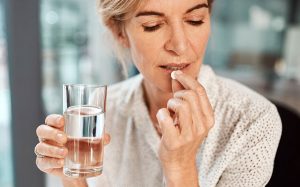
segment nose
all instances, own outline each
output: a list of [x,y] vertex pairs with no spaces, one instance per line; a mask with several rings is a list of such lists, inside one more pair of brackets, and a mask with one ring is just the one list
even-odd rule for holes
[[187,37],[183,26],[181,23],[178,23],[171,27],[170,28],[169,40],[166,42],[165,46],[166,50],[171,52],[174,53],[179,56],[184,54],[188,48],[189,42],[187,41],[189,41]]

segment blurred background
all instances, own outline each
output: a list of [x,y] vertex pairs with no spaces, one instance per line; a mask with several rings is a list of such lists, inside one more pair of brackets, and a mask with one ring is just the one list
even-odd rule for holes
[[[108,36],[96,13],[95,0],[30,0],[26,1],[8,0],[0,0],[0,145],[0,187],[39,186],[57,186],[54,179],[46,178],[36,169],[33,149],[37,141],[35,134],[35,128],[42,123],[45,115],[52,113],[62,113],[62,83],[85,83],[112,84],[123,79],[121,67],[117,62],[111,48],[107,46]],[[224,1],[216,0],[213,10],[212,23],[212,34],[204,63],[211,65],[219,75],[231,78],[243,83],[275,102],[285,107],[296,114],[300,115],[300,2],[296,0],[228,0]],[[138,72],[129,64],[129,77]]]

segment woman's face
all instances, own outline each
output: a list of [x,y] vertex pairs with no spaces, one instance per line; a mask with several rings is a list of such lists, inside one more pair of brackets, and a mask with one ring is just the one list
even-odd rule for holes
[[171,92],[171,80],[170,73],[175,70],[180,70],[196,78],[200,69],[210,34],[210,15],[208,7],[207,0],[147,0],[135,13],[132,18],[125,22],[124,37],[126,42],[132,56],[133,61],[137,68],[143,75],[145,79],[145,83],[151,85],[164,92]]

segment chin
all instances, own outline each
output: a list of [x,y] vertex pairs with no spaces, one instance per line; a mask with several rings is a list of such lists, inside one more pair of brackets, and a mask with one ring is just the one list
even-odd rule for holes
[[149,85],[151,89],[154,89],[160,92],[165,93],[172,93],[172,88],[171,81],[172,81],[170,76],[162,75],[160,73],[160,75],[147,78],[145,76],[145,83]]
[[171,80],[172,82],[171,78],[167,77],[169,78],[162,79],[161,81],[157,82],[158,83],[152,82],[156,85],[153,85],[158,88],[161,92],[166,93],[172,93],[172,87]]

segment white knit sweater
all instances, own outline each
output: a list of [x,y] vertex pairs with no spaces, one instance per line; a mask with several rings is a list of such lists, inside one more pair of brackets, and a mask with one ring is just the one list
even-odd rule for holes
[[[234,187],[262,186],[266,185],[272,173],[274,159],[281,134],[281,121],[274,105],[264,98],[246,87],[234,81],[216,76],[209,66],[202,66],[199,78],[200,83],[205,87],[210,101],[213,107],[215,114],[215,124],[199,149],[197,156],[198,178],[201,187],[225,186]],[[106,119],[106,132],[111,135],[111,143],[105,147],[104,160],[104,170],[102,175],[89,181],[90,186],[135,187],[157,187],[164,186],[162,169],[158,157],[158,151],[160,140],[153,126],[143,98],[143,90],[141,85],[143,78],[139,75],[109,88],[108,97]]]

